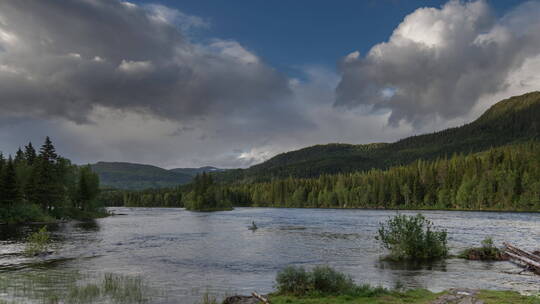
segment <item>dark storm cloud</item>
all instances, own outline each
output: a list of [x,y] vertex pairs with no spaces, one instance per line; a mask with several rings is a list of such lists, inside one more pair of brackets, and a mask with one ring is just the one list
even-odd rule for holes
[[336,90],[336,105],[351,107],[362,105],[370,107],[374,110],[385,109],[391,110],[390,123],[396,125],[403,119],[418,126],[424,122],[438,117],[446,120],[458,117],[468,113],[481,96],[505,89],[509,75],[524,64],[527,59],[540,54],[540,2],[526,3],[499,20],[494,18],[486,2],[481,0],[472,2],[450,1],[441,8],[421,8],[405,18],[386,43],[381,43],[373,47],[364,58],[357,51],[342,59],[341,68],[342,78]]
[[224,115],[241,111],[276,112],[291,93],[286,79],[236,42],[216,40],[206,45],[194,44],[181,33],[181,29],[193,26],[206,26],[202,20],[162,6],[153,5],[140,7],[130,3],[113,0],[5,0],[0,2],[0,100],[4,115],[31,115],[63,117],[78,122],[85,122],[95,106],[146,112],[170,119],[179,120],[216,114]]

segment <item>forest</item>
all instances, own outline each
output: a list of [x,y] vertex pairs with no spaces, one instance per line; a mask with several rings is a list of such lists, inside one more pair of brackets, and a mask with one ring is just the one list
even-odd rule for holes
[[[488,149],[487,151],[470,154],[455,154],[450,157],[441,157],[434,160],[417,160],[410,164],[383,169],[374,169],[366,171],[328,175],[322,175],[316,178],[277,178],[266,182],[252,183],[218,183],[210,182],[211,186],[196,191],[196,183],[169,189],[150,190],[138,192],[130,191],[108,191],[103,193],[105,199],[115,205],[136,206],[152,206],[187,207],[193,204],[194,193],[210,193],[214,203],[217,201],[230,202],[235,206],[336,208],[438,209],[471,210],[540,210],[540,143],[533,141]],[[209,200],[199,199],[202,205]]]
[[44,143],[37,152],[31,142],[22,149],[18,149],[14,156],[10,155],[6,157],[0,152],[0,223],[41,222],[53,221],[57,219],[74,218],[90,218],[105,215],[98,200],[99,191],[99,177],[93,172],[89,166],[78,166],[71,163],[71,161],[57,154],[54,146],[48,136]]

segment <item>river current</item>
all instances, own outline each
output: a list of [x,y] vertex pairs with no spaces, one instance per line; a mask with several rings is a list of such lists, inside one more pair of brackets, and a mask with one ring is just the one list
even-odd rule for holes
[[[183,209],[149,208],[110,208],[117,215],[89,222],[69,222],[49,226],[55,245],[55,253],[45,257],[28,258],[21,254],[26,236],[38,226],[0,226],[0,276],[5,278],[23,272],[45,273],[51,276],[63,276],[64,272],[75,271],[89,274],[112,273],[140,276],[160,293],[152,300],[157,303],[194,303],[206,292],[220,296],[234,294],[265,293],[273,291],[276,272],[289,265],[312,267],[318,265],[329,265],[352,276],[356,282],[391,287],[398,285],[406,288],[421,287],[436,291],[457,287],[491,289],[511,289],[526,293],[538,292],[540,280],[538,276],[518,274],[519,268],[508,262],[482,262],[453,259],[430,264],[417,265],[383,262],[379,259],[385,252],[375,238],[379,224],[397,213],[396,211],[370,210],[240,208],[231,211],[207,213],[190,212]],[[478,246],[484,238],[491,237],[498,246],[504,241],[530,249],[540,248],[540,214],[524,213],[421,211],[435,226],[448,231],[451,253],[455,254],[467,247]],[[248,229],[253,220],[260,229],[253,231]],[[415,214],[415,211],[399,211],[405,214]]]

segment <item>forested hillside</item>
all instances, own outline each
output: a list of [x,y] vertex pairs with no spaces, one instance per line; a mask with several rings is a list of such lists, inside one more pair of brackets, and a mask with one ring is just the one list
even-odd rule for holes
[[103,186],[120,189],[136,190],[152,188],[158,188],[171,187],[188,183],[192,180],[193,175],[181,172],[176,172],[149,165],[120,162],[99,162],[92,165],[92,170],[97,173],[100,177],[101,182]]
[[265,162],[246,169],[231,170],[215,175],[218,180],[230,182],[244,181],[248,182],[269,180],[273,178],[294,177],[316,177],[322,174],[331,174],[369,170],[373,168],[383,169],[398,165],[407,164],[419,159],[430,160],[438,157],[451,156],[455,153],[472,153],[511,143],[540,139],[540,92],[533,92],[501,101],[493,106],[474,122],[457,128],[453,128],[430,134],[410,137],[391,144],[382,143],[363,145],[338,144],[319,145],[281,154]]
[[[268,161],[245,170],[233,170],[211,174],[218,182],[204,192],[205,201],[213,202],[222,201],[238,206],[305,207],[418,208],[466,209],[485,210],[540,210],[540,91],[504,100],[493,106],[474,122],[463,126],[425,135],[410,137],[391,144],[380,143],[367,145],[332,144],[316,146],[278,155]],[[107,192],[108,201],[118,205],[147,206],[183,206],[189,203],[194,194],[194,186],[190,184],[171,189],[140,192]]]
[[109,188],[132,190],[137,190],[154,189],[172,187],[184,184],[191,182],[196,175],[208,172],[220,172],[225,170],[209,166],[198,168],[177,168],[168,170],[156,166],[132,163],[120,162],[99,162],[91,166],[93,171],[99,175],[102,186]]
[[177,173],[181,173],[189,175],[193,177],[200,174],[205,173],[213,173],[225,171],[225,169],[222,169],[210,166],[204,166],[206,167],[194,168],[180,168],[170,169],[169,171]]
[[[393,167],[387,170],[375,169],[364,172],[347,173],[332,175],[322,175],[316,178],[286,178],[258,183],[219,184],[213,187],[211,192],[205,194],[212,196],[213,201],[233,202],[236,206],[339,208],[453,209],[474,210],[540,210],[540,143],[534,141],[490,149],[486,151],[467,155],[461,154],[429,161],[418,160],[408,165]],[[139,206],[183,206],[191,201],[194,192],[193,185],[186,185],[179,188],[149,192],[112,192],[108,194],[107,200],[118,205]]]
[[6,158],[0,152],[0,223],[12,223],[34,221],[48,221],[54,218],[86,218],[100,215],[100,206],[97,200],[99,192],[99,177],[91,171],[89,166],[80,167],[72,164],[69,160],[58,155],[48,136],[38,153],[30,143],[16,152],[14,158],[10,155]]

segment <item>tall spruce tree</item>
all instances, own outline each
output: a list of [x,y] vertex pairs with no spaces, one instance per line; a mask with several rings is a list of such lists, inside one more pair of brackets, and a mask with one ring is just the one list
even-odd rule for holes
[[5,167],[5,171],[3,175],[3,194],[1,199],[4,206],[10,207],[19,202],[20,200],[20,191],[18,186],[14,162],[10,156]]
[[36,151],[33,146],[31,142],[29,142],[29,144],[25,146],[25,152],[24,150],[25,158],[26,160],[29,165],[33,165],[37,157]]
[[15,154],[14,163],[17,165],[21,164],[25,162],[25,156],[23,152],[19,146],[19,148]]
[[3,180],[4,174],[5,160],[3,155],[1,151],[0,153],[0,197],[1,199],[4,195],[4,182]]
[[46,137],[45,143],[41,147],[39,155],[35,164],[34,189],[34,193],[30,195],[36,200],[35,202],[41,205],[44,210],[50,210],[59,203],[62,197],[61,191],[62,187],[57,165],[58,156],[52,143],[49,137]]

